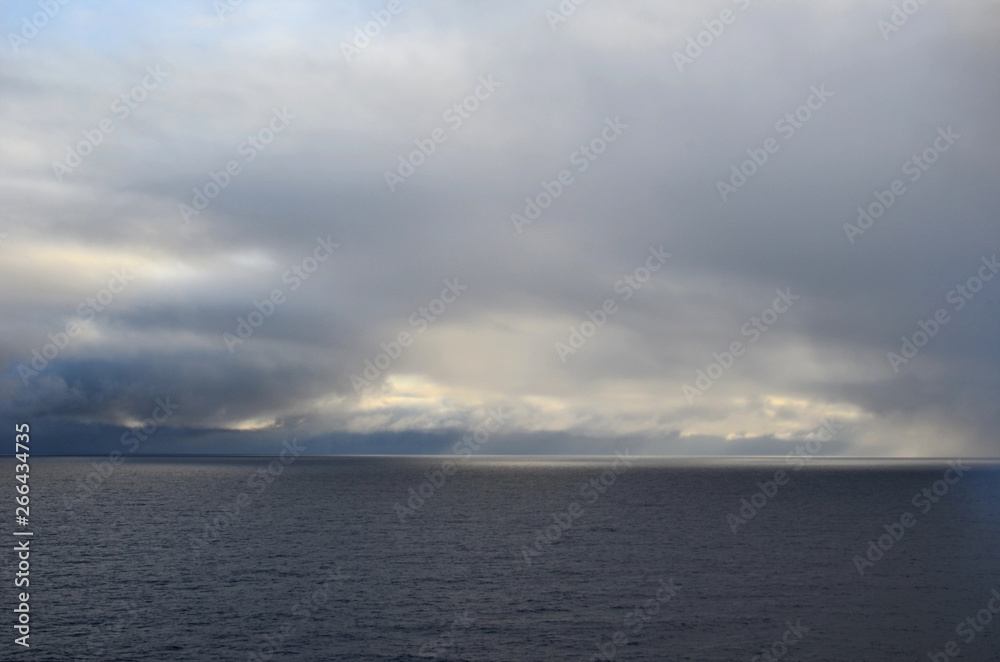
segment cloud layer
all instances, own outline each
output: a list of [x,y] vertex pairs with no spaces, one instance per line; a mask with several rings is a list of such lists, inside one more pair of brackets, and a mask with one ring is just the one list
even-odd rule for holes
[[257,452],[292,434],[309,439],[314,452],[443,452],[500,406],[511,415],[487,452],[588,453],[628,445],[635,454],[767,454],[814,436],[825,419],[844,423],[828,453],[869,456],[998,456],[1000,384],[998,241],[998,11],[988,2],[916,5],[910,15],[886,2],[541,2],[247,2],[68,3],[50,17],[34,2],[7,2],[0,70],[0,160],[2,316],[0,323],[0,415],[50,429],[57,452],[105,452],[168,396],[180,405],[142,452]]

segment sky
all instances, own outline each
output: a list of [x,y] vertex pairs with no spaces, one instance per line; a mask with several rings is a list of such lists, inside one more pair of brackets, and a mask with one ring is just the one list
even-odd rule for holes
[[995,2],[565,0],[339,2],[199,0],[150,3],[42,0],[3,2],[0,58],[0,303],[0,423],[31,423],[39,454],[271,453],[293,439],[310,453],[494,454],[773,455],[808,446],[810,454],[870,457],[1000,457],[1000,322],[998,144],[1000,6]]

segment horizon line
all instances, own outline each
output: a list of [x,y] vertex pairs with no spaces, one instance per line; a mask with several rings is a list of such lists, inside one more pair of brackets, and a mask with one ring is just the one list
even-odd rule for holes
[[[629,459],[693,459],[714,460],[779,459],[800,458],[810,460],[868,460],[891,461],[949,461],[1000,462],[1000,457],[912,456],[902,457],[880,456],[859,456],[772,454],[770,455],[630,455]],[[356,454],[335,454],[300,453],[297,457],[332,458],[340,457],[349,458],[375,458],[379,457],[394,458],[451,458],[461,460],[479,458],[617,458],[617,453],[602,454],[477,454],[469,455],[416,453],[412,454],[386,453]],[[122,453],[121,458],[202,457],[229,458],[252,457],[282,457],[281,453],[146,453],[128,454]],[[110,453],[72,454],[51,454],[33,453],[30,457],[75,458],[108,457]],[[16,454],[0,453],[0,458],[14,458]]]

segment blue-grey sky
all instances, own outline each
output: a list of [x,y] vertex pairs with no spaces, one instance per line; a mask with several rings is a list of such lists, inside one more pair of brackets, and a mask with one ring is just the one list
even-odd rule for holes
[[[818,438],[823,454],[866,456],[999,456],[1000,417],[998,118],[1000,10],[995,2],[586,0],[288,2],[201,0],[148,3],[44,0],[3,2],[0,53],[0,197],[0,302],[0,419],[33,422],[51,452],[266,452],[295,436],[315,452],[450,453],[465,435],[481,429],[477,453],[599,453],[627,447],[635,454],[770,454]],[[142,444],[122,435],[145,424]]]

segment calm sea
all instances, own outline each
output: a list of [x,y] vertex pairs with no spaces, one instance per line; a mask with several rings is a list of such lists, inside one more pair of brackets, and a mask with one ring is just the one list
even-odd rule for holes
[[[673,460],[594,458],[298,458],[287,464],[267,458],[128,458],[118,466],[93,458],[32,458],[31,650],[13,645],[14,547],[0,555],[7,591],[0,658],[42,660],[427,660],[514,661],[591,660],[666,661],[807,660],[853,661],[1000,660],[1000,612],[1000,550],[1000,467],[990,463],[892,462],[749,460]],[[1,483],[13,482],[13,459],[3,459]]]

